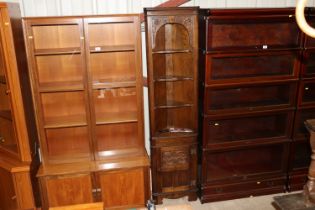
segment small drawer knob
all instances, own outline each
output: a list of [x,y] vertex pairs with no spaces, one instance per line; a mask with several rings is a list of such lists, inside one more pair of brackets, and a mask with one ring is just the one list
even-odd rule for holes
[[309,87],[305,87],[305,90],[309,90]]
[[221,125],[217,122],[213,124],[215,125],[213,126],[217,126]]
[[258,185],[262,183],[259,181],[256,182]]

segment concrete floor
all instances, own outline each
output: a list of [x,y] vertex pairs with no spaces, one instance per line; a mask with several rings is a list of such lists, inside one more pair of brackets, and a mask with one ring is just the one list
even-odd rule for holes
[[[158,207],[165,207],[170,205],[187,204],[191,205],[194,210],[275,210],[276,208],[272,205],[273,199],[274,196],[285,195],[289,193],[280,193],[282,194],[277,194],[262,196],[252,197],[232,200],[216,202],[201,204],[199,200],[191,202],[188,202],[187,198],[173,199],[164,199],[163,201],[163,205],[158,205]],[[294,193],[298,193],[298,191],[296,192],[291,192]]]

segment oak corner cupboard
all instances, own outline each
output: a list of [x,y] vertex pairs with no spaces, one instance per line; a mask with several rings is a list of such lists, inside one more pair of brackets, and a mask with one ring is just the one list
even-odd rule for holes
[[98,202],[102,201],[105,208],[130,208],[144,206],[149,196],[149,161],[144,145],[143,95],[142,90],[140,17],[140,15],[123,15],[29,18],[25,18],[25,25],[29,64],[31,71],[32,90],[35,103],[37,127],[39,131],[40,144],[42,157],[42,164],[37,175],[40,180],[42,195],[43,208]]
[[32,101],[30,97],[31,92],[30,88],[28,70],[26,60],[26,54],[23,36],[23,27],[18,3],[3,3],[0,3],[0,187],[0,209],[8,209],[12,210],[27,209],[36,209],[37,201],[37,184],[35,174],[39,164],[39,160],[37,150],[37,142],[36,129],[34,122]]
[[163,198],[176,198],[184,196],[188,196],[190,200],[195,200],[197,191],[197,146],[198,124],[198,23],[198,7],[182,7],[180,8],[145,8],[146,34],[148,68],[150,124],[151,154],[152,184],[153,198],[157,203],[161,203]]

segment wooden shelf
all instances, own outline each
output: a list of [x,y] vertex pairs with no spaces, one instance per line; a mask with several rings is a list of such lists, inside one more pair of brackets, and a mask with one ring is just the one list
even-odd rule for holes
[[6,79],[4,75],[0,75],[0,84],[6,84]]
[[193,78],[192,77],[178,76],[164,76],[166,77],[161,77],[154,79],[154,82],[173,82],[180,81],[193,80]]
[[0,111],[0,118],[4,118],[8,120],[12,120],[12,115],[10,110],[6,110],[4,111]]
[[40,92],[55,92],[72,91],[80,91],[84,90],[83,83],[82,81],[74,81],[70,82],[58,82],[44,83],[40,84],[39,91]]
[[74,115],[72,116],[66,116],[46,118],[44,128],[60,128],[73,127],[86,126],[87,124],[85,115]]
[[118,113],[113,112],[109,113],[96,113],[96,124],[99,125],[107,124],[122,123],[137,122],[137,112],[120,112]]
[[185,103],[176,101],[172,101],[171,100],[167,101],[165,105],[158,105],[153,108],[158,109],[174,108],[189,107],[193,106],[193,104],[189,103]]
[[136,81],[125,81],[113,82],[109,82],[105,81],[107,82],[93,82],[93,89],[109,89],[113,88],[130,87],[135,87],[136,85]]
[[119,45],[117,46],[94,46],[90,47],[90,53],[98,53],[115,52],[120,52],[133,51],[135,50],[135,46],[133,45]]
[[73,54],[80,54],[81,52],[81,48],[79,47],[72,47],[70,48],[60,48],[44,49],[36,49],[34,54],[37,56],[44,55],[56,55]]
[[164,50],[161,50],[153,51],[152,54],[166,54],[181,53],[191,53],[192,51],[188,49],[176,49],[178,50],[172,49],[168,49]]

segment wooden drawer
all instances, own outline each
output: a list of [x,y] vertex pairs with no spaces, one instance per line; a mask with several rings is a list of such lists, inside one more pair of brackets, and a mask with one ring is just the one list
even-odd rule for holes
[[211,185],[203,188],[203,193],[206,194],[218,194],[229,193],[233,193],[241,191],[247,191],[255,189],[271,188],[277,186],[285,186],[286,179],[284,175],[283,177],[274,179],[266,179],[268,180],[258,179],[253,181],[241,183],[224,185]]
[[12,175],[9,171],[5,170],[2,168],[0,168],[0,184],[1,188],[0,193],[0,209],[6,210],[7,209],[13,210],[14,209],[18,209],[17,200],[17,196],[15,192],[15,189]]
[[221,147],[234,146],[246,144],[251,144],[258,143],[258,141],[263,141],[272,139],[272,141],[282,139],[289,139],[292,125],[293,111],[278,111],[276,112],[268,112],[256,114],[240,115],[229,116],[228,118],[223,116],[209,116],[204,118],[203,141],[203,147],[211,149],[217,149]]
[[309,133],[306,128],[304,124],[304,122],[308,119],[315,119],[315,108],[304,108],[302,109],[298,109],[296,112],[294,123],[294,133],[293,138],[296,139],[303,139],[308,140],[309,138]]
[[285,191],[286,180],[285,176],[277,178],[269,179],[258,179],[253,181],[226,185],[227,184],[219,185],[209,185],[202,188],[202,202],[216,201],[221,200],[233,199],[237,198],[246,197],[257,195],[269,194],[283,192]]
[[[273,14],[268,14],[261,10],[260,11],[238,10],[234,11],[230,10],[226,12],[221,10],[220,12],[213,11],[207,19],[207,44],[208,50],[242,49],[247,49],[260,50],[274,48],[279,48],[298,47],[300,43],[299,36],[300,31],[295,21],[294,10],[280,11],[273,10]],[[276,18],[274,14],[277,14]]]
[[215,54],[208,54],[206,57],[206,84],[210,85],[212,84],[221,83],[236,82],[233,80],[242,81],[255,81],[263,79],[292,78],[298,78],[299,60],[299,51],[277,51],[279,52],[253,53],[249,53]]
[[309,81],[302,81],[300,82],[299,99],[299,106],[315,106],[315,80],[311,80]]
[[217,114],[223,112],[235,112],[257,110],[277,108],[284,108],[293,107],[295,104],[295,99],[297,88],[297,83],[282,83],[280,84],[271,84],[249,85],[234,86],[230,87],[210,88],[206,88],[205,95],[205,106],[207,114]]
[[202,183],[213,183],[225,180],[228,181],[236,180],[242,181],[256,177],[260,177],[269,174],[285,174],[287,169],[288,149],[288,143],[280,143],[278,144],[273,144],[256,146],[254,147],[240,148],[236,150],[211,152],[213,151],[204,151],[202,163],[203,172],[202,176]]
[[66,175],[54,176],[44,177],[40,177],[40,181],[42,193],[42,198],[43,208],[48,210],[48,207],[53,207],[71,205],[87,203],[91,203],[94,202],[93,194],[92,179],[92,175],[88,173],[84,174]]
[[196,187],[197,167],[197,149],[195,144],[192,145],[174,146],[155,148],[152,149],[152,168],[152,172],[153,180],[157,180],[157,182],[153,182],[153,193],[165,193],[187,191],[191,189]]

